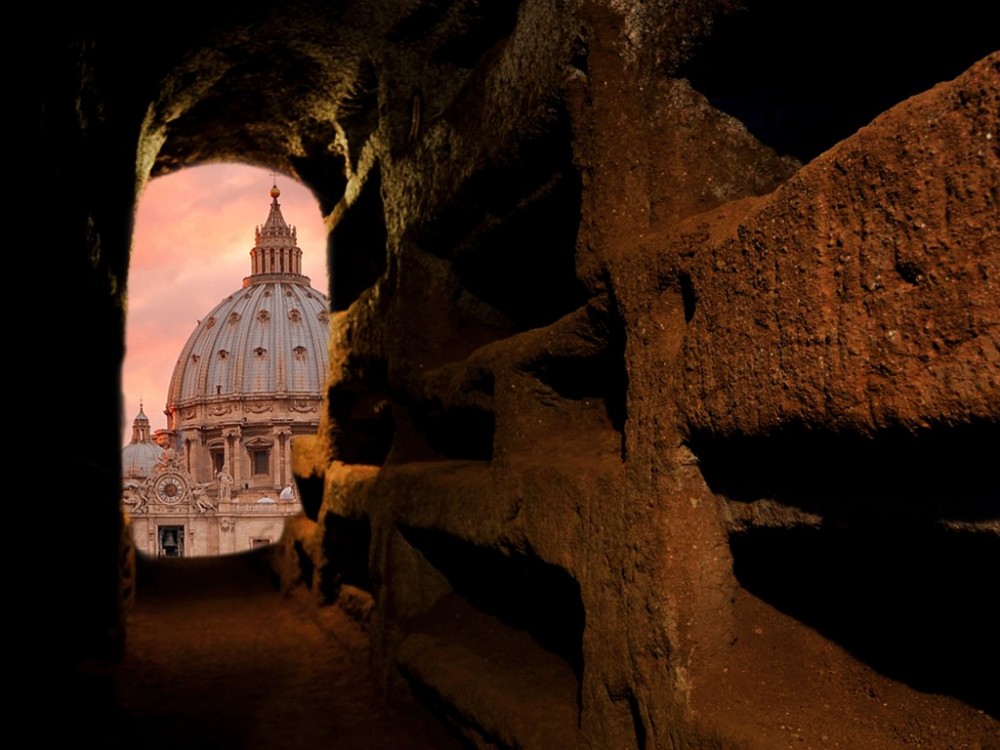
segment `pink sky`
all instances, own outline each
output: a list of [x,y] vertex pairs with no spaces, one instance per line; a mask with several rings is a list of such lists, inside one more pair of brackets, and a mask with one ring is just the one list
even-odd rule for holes
[[[142,401],[153,430],[167,427],[164,412],[168,383],[179,354],[199,320],[227,296],[241,287],[242,279],[250,273],[249,252],[254,243],[254,229],[266,220],[270,204],[271,173],[267,170],[239,165],[212,165],[188,169],[150,181],[141,197],[136,216],[129,276],[125,358],[122,377],[124,406],[123,445],[131,439],[131,425]],[[325,252],[325,230],[317,201],[306,188],[287,177],[278,174],[279,200],[285,221],[297,228],[298,245],[303,250],[303,271],[315,289],[328,294]]]

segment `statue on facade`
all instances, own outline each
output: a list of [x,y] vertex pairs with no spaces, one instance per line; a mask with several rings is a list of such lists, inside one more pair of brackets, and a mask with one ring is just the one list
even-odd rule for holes
[[233,477],[223,468],[216,475],[219,487],[219,498],[220,502],[231,502],[232,487],[234,483]]
[[145,487],[131,482],[127,482],[123,484],[122,493],[122,504],[128,508],[130,513],[135,514],[143,513],[148,511],[148,499],[146,493]]
[[206,490],[206,484],[198,484],[192,487],[192,499],[196,510],[200,513],[204,513],[216,510],[217,506],[209,496]]

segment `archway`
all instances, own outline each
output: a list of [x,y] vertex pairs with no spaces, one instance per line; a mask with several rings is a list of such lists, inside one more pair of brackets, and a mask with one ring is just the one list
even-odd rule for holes
[[292,444],[296,436],[314,435],[318,428],[328,365],[328,301],[318,287],[326,289],[325,228],[314,197],[302,185],[272,173],[241,165],[207,165],[153,179],[144,192],[137,211],[130,267],[130,287],[123,383],[127,413],[137,415],[123,447],[123,501],[137,551],[146,555],[195,556],[243,551],[278,541],[285,521],[301,509],[292,478]]

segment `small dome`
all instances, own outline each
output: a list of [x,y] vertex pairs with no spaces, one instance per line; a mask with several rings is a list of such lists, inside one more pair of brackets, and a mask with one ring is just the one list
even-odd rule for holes
[[144,479],[151,475],[153,468],[165,451],[150,439],[150,424],[140,403],[140,410],[133,422],[133,432],[131,442],[122,449],[122,477],[127,480]]
[[160,446],[151,443],[131,443],[122,448],[122,477],[129,479],[143,479],[150,476],[154,467],[164,452]]
[[281,491],[279,495],[279,500],[284,501],[294,501],[295,499],[293,490],[291,486],[285,486]]
[[276,504],[276,502],[273,498],[265,496],[257,500],[257,504]]

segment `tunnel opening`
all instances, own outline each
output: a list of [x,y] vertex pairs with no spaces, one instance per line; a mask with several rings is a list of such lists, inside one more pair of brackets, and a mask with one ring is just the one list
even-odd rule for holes
[[[327,279],[323,249],[327,235],[313,195],[301,185],[264,170],[234,163],[186,169],[151,181],[138,206],[131,258],[125,361],[122,370],[122,388],[137,411],[129,441],[122,450],[122,503],[137,551],[152,557],[183,557],[231,554],[279,542],[286,520],[303,510],[302,487],[315,505],[315,486],[294,481],[291,457],[293,439],[317,432],[328,358],[328,304],[325,295],[312,286],[312,278]],[[157,409],[148,409],[158,401],[164,404],[165,427],[157,425]]]
[[843,4],[809,7],[787,0],[780,2],[744,0],[741,9],[717,19],[710,36],[702,41],[692,58],[675,73],[685,78],[717,108],[740,120],[755,137],[781,154],[789,154],[805,163],[850,135],[895,104],[959,74],[997,48],[998,8],[964,0],[949,5],[947,13],[921,13],[900,3],[895,12],[870,13],[866,4],[858,0]]

